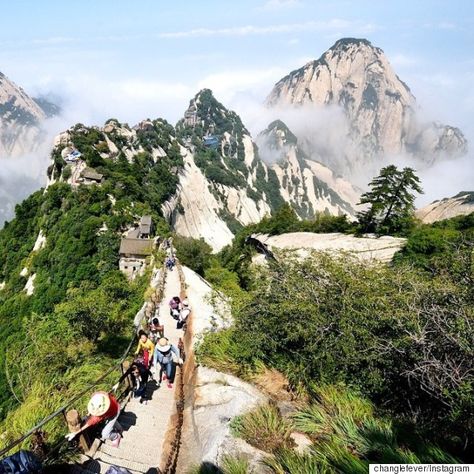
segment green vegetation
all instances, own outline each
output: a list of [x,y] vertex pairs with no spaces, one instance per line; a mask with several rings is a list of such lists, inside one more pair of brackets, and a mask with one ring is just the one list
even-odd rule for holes
[[[184,120],[179,121],[176,128],[178,137],[185,141],[190,141],[194,147],[195,163],[212,183],[243,188],[247,187],[246,179],[249,171],[244,162],[245,157],[244,153],[243,136],[249,133],[244,126],[240,118],[235,112],[227,110],[221,103],[216,100],[209,89],[202,89],[190,103],[190,107],[194,107],[196,118],[195,126],[186,125]],[[215,136],[219,145],[215,148],[205,146],[203,138],[207,135]],[[225,135],[231,138],[225,139]]]
[[[32,195],[16,208],[16,217],[0,231],[0,281],[6,285],[0,291],[0,418],[1,445],[24,432],[102,374],[121,354],[132,337],[131,321],[142,304],[149,274],[130,283],[118,270],[120,234],[144,214],[152,215],[157,234],[169,234],[169,229],[161,214],[161,205],[175,190],[178,179],[175,172],[183,163],[168,124],[162,121],[154,121],[146,136],[138,134],[147,151],[137,154],[130,163],[121,152],[108,158],[101,158],[99,152],[105,152],[105,137],[100,130],[78,125],[71,130],[71,139],[88,163],[105,176],[104,184],[72,188],[67,184],[59,182]],[[169,154],[155,163],[146,146],[159,146]],[[54,441],[64,429],[60,420],[48,427],[49,441]],[[63,166],[59,149],[54,149],[54,177]],[[46,238],[45,246],[33,252],[33,247],[40,230]],[[29,297],[24,290],[27,280],[34,275],[34,292]]]
[[264,405],[259,407],[255,410],[234,418],[231,423],[231,429],[233,434],[244,439],[250,444],[261,450],[268,452],[273,452],[279,449],[284,449],[292,446],[292,442],[290,436],[292,429],[291,424],[282,418],[277,408],[272,405]]
[[195,271],[202,276],[204,276],[204,272],[210,265],[210,257],[213,249],[202,239],[196,239],[179,236],[175,236],[173,239],[173,244],[176,250],[177,257],[183,265],[187,266]]
[[355,392],[340,386],[329,385],[318,388],[313,394],[313,400],[304,408],[293,415],[293,428],[307,435],[313,443],[303,456],[285,447],[279,448],[263,462],[275,473],[305,473],[309,472],[324,473],[368,473],[370,463],[457,463],[457,460],[434,445],[428,443],[404,426],[395,424],[391,421],[378,415],[373,404]]
[[393,164],[382,169],[379,176],[373,179],[370,184],[371,190],[361,195],[360,204],[369,204],[369,209],[358,213],[360,232],[375,232],[379,234],[403,234],[410,230],[414,224],[413,216],[415,193],[422,193],[419,179],[411,168],[404,168],[401,172]]
[[235,458],[231,456],[224,456],[222,464],[222,469],[225,474],[247,474],[249,471],[249,462],[245,459],[239,458]]
[[250,471],[249,463],[246,459],[242,458],[237,458],[229,455],[227,456],[223,456],[222,465],[218,467],[208,462],[204,462],[203,464],[192,467],[188,472],[188,474],[248,474]]
[[[204,364],[248,378],[262,364],[285,373],[294,392],[304,392],[317,404],[298,419],[307,423],[318,419],[325,434],[331,422],[335,431],[330,444],[324,445],[325,463],[319,462],[316,472],[366,472],[368,460],[394,460],[390,462],[452,462],[452,456],[468,461],[472,446],[474,367],[474,335],[472,329],[474,314],[474,282],[472,260],[474,245],[474,214],[429,225],[415,225],[408,237],[406,248],[397,255],[392,265],[362,263],[346,254],[337,256],[314,252],[306,259],[296,259],[291,253],[279,252],[275,263],[268,259],[266,267],[255,268],[248,265],[252,251],[244,240],[253,232],[279,233],[288,231],[299,225],[289,209],[283,208],[275,218],[265,219],[259,224],[245,228],[219,256],[220,264],[226,271],[220,279],[216,262],[206,272],[206,276],[231,298],[235,325],[222,332],[209,334],[199,348],[198,359]],[[274,450],[275,472],[305,472],[302,466],[314,465],[314,459],[283,448]],[[355,420],[351,428],[346,415],[338,421],[333,408],[321,411],[331,395],[338,404],[366,410],[365,418]],[[351,227],[333,218],[321,218],[319,229],[342,225],[339,230],[351,231]],[[338,383],[338,388],[324,388]],[[265,433],[264,427],[254,431]],[[301,466],[292,470],[288,466]]]

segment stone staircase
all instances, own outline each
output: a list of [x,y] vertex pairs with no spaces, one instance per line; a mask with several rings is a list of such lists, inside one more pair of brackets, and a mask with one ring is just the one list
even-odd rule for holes
[[[132,398],[122,410],[119,421],[124,430],[121,442],[118,448],[112,446],[109,441],[99,444],[95,452],[89,456],[83,454],[80,464],[76,464],[70,472],[74,473],[105,473],[111,465],[125,468],[134,474],[147,474],[160,473],[160,467],[167,463],[163,456],[167,433],[171,426],[171,417],[176,413],[175,384],[172,389],[168,388],[165,382],[160,385],[158,380],[151,380],[148,384],[145,400],[141,403],[139,399]],[[168,301],[174,296],[180,296],[180,284],[177,269],[167,273],[166,283],[163,300],[160,304],[160,321],[165,327],[165,335],[173,344],[177,345],[179,338],[183,335],[181,330],[176,329],[176,322],[169,314]],[[159,371],[154,377],[159,378]]]

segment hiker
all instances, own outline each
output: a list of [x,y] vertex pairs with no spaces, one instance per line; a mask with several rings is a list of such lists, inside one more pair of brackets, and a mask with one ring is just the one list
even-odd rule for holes
[[135,361],[142,363],[147,368],[149,368],[152,360],[154,349],[154,344],[148,337],[145,331],[141,330],[139,333],[139,340],[137,348],[134,354],[139,356]]
[[26,474],[38,474],[44,471],[41,460],[33,452],[25,450],[21,450],[0,460],[0,473]]
[[130,366],[126,372],[121,376],[118,382],[111,388],[115,391],[118,389],[119,385],[126,377],[130,375],[132,382],[132,391],[135,398],[140,398],[140,403],[145,399],[144,394],[145,396],[146,387],[148,380],[152,375],[149,369],[142,364],[135,362],[130,365]]
[[175,260],[173,256],[171,255],[167,257],[165,263],[168,270],[172,271],[173,268],[175,264]]
[[179,297],[175,296],[170,300],[169,304],[170,310],[170,314],[174,319],[178,320],[179,318],[179,313],[182,307],[181,301]]
[[154,316],[151,320],[149,324],[149,336],[153,343],[156,344],[157,340],[162,337],[164,337],[164,326],[160,324],[159,320],[157,316]]
[[88,416],[85,423],[78,431],[69,433],[65,437],[70,441],[81,432],[88,428],[104,421],[107,421],[101,432],[101,438],[111,440],[114,447],[118,447],[121,439],[121,434],[123,430],[121,426],[117,420],[120,414],[120,406],[115,397],[114,396],[103,391],[94,393],[88,403]]
[[157,361],[160,365],[160,371],[159,378],[163,377],[163,381],[167,380],[167,387],[172,389],[175,375],[175,364],[183,364],[178,348],[169,342],[167,338],[164,337],[160,338],[155,348],[153,363],[155,372],[157,371]]
[[183,328],[191,312],[191,309],[188,301],[186,297],[182,302],[182,308],[180,312],[179,313],[179,318],[177,324],[177,329],[179,329]]

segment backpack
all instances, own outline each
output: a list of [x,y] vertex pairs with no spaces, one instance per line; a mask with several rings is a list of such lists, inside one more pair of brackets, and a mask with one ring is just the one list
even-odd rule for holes
[[122,467],[111,465],[107,470],[105,473],[106,474],[132,474],[129,470]]
[[0,461],[0,474],[29,474],[33,473],[38,472],[42,469],[42,464],[40,460],[34,454],[29,451],[21,450],[16,453],[5,458]]

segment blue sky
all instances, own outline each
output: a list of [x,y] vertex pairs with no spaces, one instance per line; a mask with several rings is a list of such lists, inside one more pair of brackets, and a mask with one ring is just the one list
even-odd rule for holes
[[111,0],[58,1],[54,0],[0,0],[0,70],[31,93],[54,93],[64,99],[68,109],[68,120],[99,123],[112,116],[133,123],[145,117],[164,117],[173,122],[180,117],[190,98],[202,87],[211,87],[219,99],[245,116],[247,101],[262,101],[275,82],[288,72],[319,56],[339,38],[345,36],[364,37],[384,50],[397,73],[411,88],[428,116],[463,127],[471,136],[474,105],[474,3],[469,0],[354,1],[283,0],[199,1],[174,1],[142,0],[138,2]]

